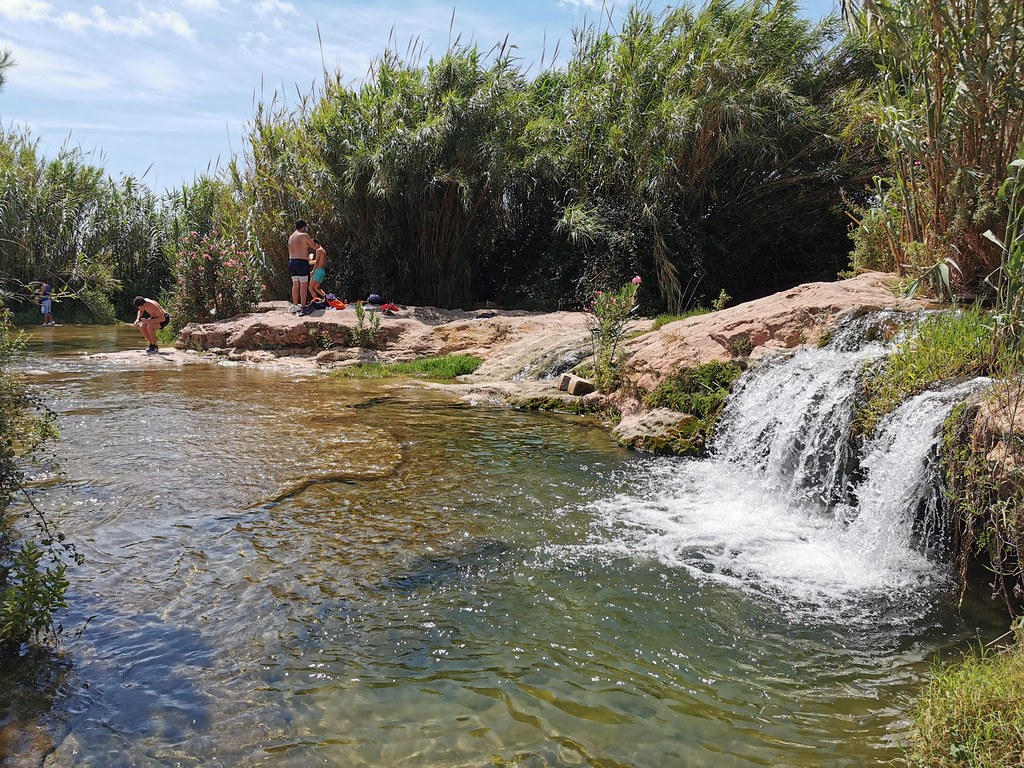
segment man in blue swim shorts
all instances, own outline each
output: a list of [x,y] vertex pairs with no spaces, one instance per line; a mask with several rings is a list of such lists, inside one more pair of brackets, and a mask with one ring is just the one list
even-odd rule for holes
[[295,230],[290,236],[288,242],[288,252],[289,256],[288,269],[292,284],[291,292],[292,306],[288,311],[302,314],[307,314],[306,306],[310,271],[309,252],[316,249],[316,244],[306,231],[307,223],[301,219],[295,222]]

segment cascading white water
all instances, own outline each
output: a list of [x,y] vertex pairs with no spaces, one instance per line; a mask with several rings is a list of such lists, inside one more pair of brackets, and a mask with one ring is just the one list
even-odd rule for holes
[[864,335],[866,318],[843,326],[827,348],[803,350],[786,359],[769,361],[740,380],[720,422],[714,446],[714,453],[728,463],[758,470],[766,487],[781,494],[790,504],[800,507],[817,504],[823,508],[831,506],[841,494],[849,449],[848,440],[859,373],[866,363],[884,355],[887,346],[878,342],[858,346],[850,340]]
[[981,379],[915,396],[886,419],[859,453],[849,437],[858,377],[865,364],[885,354],[884,344],[851,345],[850,338],[864,330],[853,326],[826,348],[802,350],[787,358],[771,361],[745,375],[729,400],[710,459],[655,462],[634,491],[596,504],[601,522],[591,546],[619,554],[645,553],[666,563],[690,570],[700,578],[727,581],[743,589],[761,592],[803,612],[817,614],[883,596],[919,596],[921,586],[947,582],[947,569],[930,557],[913,529],[922,511],[933,529],[939,512],[937,457],[942,424],[955,404],[987,383]]
[[[927,391],[909,399],[880,424],[876,436],[865,447],[861,464],[865,479],[856,489],[856,505],[847,507],[851,522],[845,534],[851,545],[856,545],[885,568],[907,549],[913,547],[927,551],[941,549],[945,529],[940,493],[937,449],[941,436],[941,426],[955,404],[990,383],[988,379],[978,378],[936,391]],[[920,524],[920,535],[915,535],[915,522]]]

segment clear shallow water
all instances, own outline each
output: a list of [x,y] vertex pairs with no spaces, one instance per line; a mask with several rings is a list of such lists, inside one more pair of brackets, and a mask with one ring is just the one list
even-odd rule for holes
[[[761,490],[742,466],[639,457],[614,447],[604,431],[578,419],[467,405],[439,393],[389,383],[344,382],[229,366],[116,369],[83,359],[80,351],[139,347],[134,329],[41,329],[26,365],[61,419],[63,484],[37,493],[88,558],[73,576],[63,662],[42,658],[34,665],[36,696],[12,701],[10,671],[0,684],[0,711],[9,711],[0,742],[11,765],[78,766],[310,766],[877,766],[897,756],[903,714],[935,656],[999,634],[999,614],[984,607],[958,614],[940,566],[915,561],[907,581],[876,578],[826,531],[832,523]],[[822,546],[820,565],[807,555]]]

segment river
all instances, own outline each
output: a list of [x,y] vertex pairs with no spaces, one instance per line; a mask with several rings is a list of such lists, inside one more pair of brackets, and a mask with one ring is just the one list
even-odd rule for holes
[[[843,554],[818,546],[825,536],[805,509],[797,517],[767,491],[748,492],[752,469],[639,455],[615,446],[601,427],[578,417],[515,411],[396,381],[363,382],[232,365],[116,365],[87,358],[83,353],[141,347],[134,328],[34,329],[24,368],[60,419],[60,483],[40,483],[34,497],[75,542],[87,561],[72,571],[61,654],[42,654],[0,672],[0,752],[12,766],[589,766],[607,768],[882,765],[897,756],[906,713],[938,653],[947,656],[999,634],[1003,617],[979,595],[960,610],[944,565],[925,558],[911,579],[871,580],[807,574],[811,548],[842,573]],[[723,568],[723,556],[744,566]]]

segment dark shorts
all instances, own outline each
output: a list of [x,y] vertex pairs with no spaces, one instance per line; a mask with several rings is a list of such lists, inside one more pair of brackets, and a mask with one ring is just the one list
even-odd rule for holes
[[310,273],[310,265],[308,260],[302,259],[289,259],[288,268],[289,274],[293,277],[308,277]]
[[[169,324],[171,317],[171,313],[165,313],[165,319],[160,323],[159,328],[164,328]],[[143,320],[149,320],[154,319],[144,310],[140,319]]]

